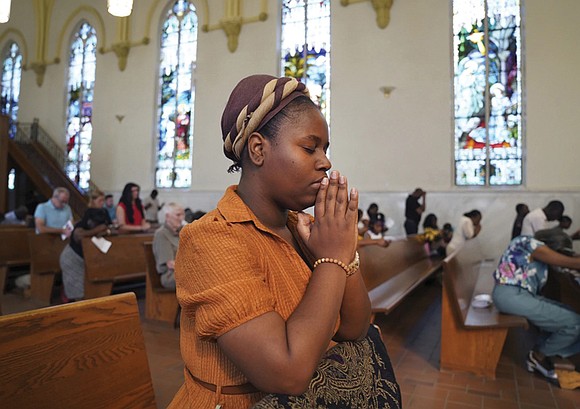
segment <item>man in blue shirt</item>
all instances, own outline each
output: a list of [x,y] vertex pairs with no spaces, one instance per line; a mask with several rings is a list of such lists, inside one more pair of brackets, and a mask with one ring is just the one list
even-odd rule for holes
[[36,209],[34,215],[36,231],[37,234],[44,233],[53,233],[62,234],[69,238],[72,231],[72,227],[65,227],[70,220],[72,224],[72,212],[68,203],[70,196],[69,190],[63,187],[59,187],[54,190],[51,198],[46,202],[39,204]]

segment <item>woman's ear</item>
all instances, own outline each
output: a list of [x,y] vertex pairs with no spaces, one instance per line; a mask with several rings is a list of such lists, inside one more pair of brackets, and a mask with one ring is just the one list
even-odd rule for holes
[[261,134],[257,132],[253,132],[249,137],[247,143],[247,149],[249,160],[256,166],[262,166],[264,159],[264,154],[267,141],[265,137]]

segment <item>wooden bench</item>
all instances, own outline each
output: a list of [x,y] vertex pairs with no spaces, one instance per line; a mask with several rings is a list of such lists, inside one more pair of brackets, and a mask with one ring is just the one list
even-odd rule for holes
[[143,243],[146,265],[146,288],[145,311],[145,317],[149,319],[167,322],[171,323],[177,327],[177,318],[179,310],[179,306],[175,290],[166,288],[162,286],[159,275],[156,268],[156,264],[151,241]]
[[481,259],[477,240],[470,240],[443,261],[443,279],[442,302],[440,370],[462,370],[494,379],[497,366],[509,328],[519,327],[527,328],[528,324],[524,317],[500,313],[493,304],[486,308],[473,308],[472,301],[474,296],[480,294],[491,294],[494,284],[493,272],[498,264],[494,261]]
[[10,269],[16,267],[27,267],[30,263],[30,259],[28,243],[28,234],[34,229],[10,226],[11,228],[5,226],[0,229],[0,284],[1,288],[0,293],[0,315],[2,314],[1,303],[2,296],[4,292]]
[[121,235],[104,237],[112,243],[107,253],[103,253],[91,242],[91,238],[83,238],[82,243],[85,268],[85,299],[100,297],[110,295],[114,284],[129,281],[140,281],[145,282],[146,274],[146,263],[143,248],[143,242],[150,242],[153,238],[153,234],[125,234]]
[[359,252],[361,261],[361,272],[366,286],[369,291],[369,297],[371,302],[372,316],[373,322],[377,313],[387,314],[391,311],[410,293],[419,285],[441,268],[441,259],[430,257],[423,243],[415,237],[410,237],[406,239],[394,241],[386,248],[371,245],[360,248]]
[[2,286],[2,293],[4,290],[9,269],[13,267],[28,266],[30,262],[30,256],[28,244],[28,234],[33,231],[33,229],[20,227],[10,228],[5,227],[0,230],[0,283]]
[[31,293],[31,298],[41,303],[41,305],[50,305],[52,292],[56,275],[61,273],[60,262],[60,255],[65,247],[68,243],[70,239],[62,240],[60,234],[45,233],[39,234],[32,232],[28,234],[28,242],[30,254],[30,265],[31,283],[30,287]]
[[0,377],[2,384],[0,391],[0,401],[5,408],[156,408],[156,404],[136,299],[134,292],[39,309],[0,317]]

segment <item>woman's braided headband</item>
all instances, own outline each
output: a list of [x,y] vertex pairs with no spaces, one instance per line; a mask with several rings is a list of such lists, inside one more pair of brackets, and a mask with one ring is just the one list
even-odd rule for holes
[[[257,92],[253,95],[235,95],[237,88],[233,91],[227,106],[224,115],[226,115],[228,108],[234,108],[236,98],[242,98],[251,99],[241,109],[237,115],[235,122],[228,132],[224,137],[224,151],[227,157],[235,161],[239,161],[244,147],[249,136],[260,128],[266,123],[265,119],[269,120],[287,104],[289,100],[301,95],[309,96],[309,92],[305,85],[292,78],[286,77],[280,78],[263,76],[246,77],[243,81],[252,81],[255,77],[256,82],[263,82],[265,77],[267,81],[265,85],[261,84],[261,95]],[[245,92],[249,91],[246,86]],[[259,100],[256,96],[260,96]]]

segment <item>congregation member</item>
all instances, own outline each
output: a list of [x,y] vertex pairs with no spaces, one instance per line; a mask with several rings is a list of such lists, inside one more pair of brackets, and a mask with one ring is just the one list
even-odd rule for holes
[[416,188],[407,198],[405,204],[405,218],[404,227],[407,235],[417,234],[421,218],[423,213],[426,209],[426,192],[420,188]]
[[464,214],[459,220],[458,227],[454,232],[451,240],[446,248],[446,254],[449,255],[454,251],[461,246],[468,240],[475,238],[481,232],[481,222],[482,216],[479,210],[474,209]]
[[562,202],[557,200],[552,200],[543,208],[537,208],[529,212],[523,219],[522,226],[521,235],[533,236],[537,231],[549,228],[554,225],[548,222],[560,220],[564,212],[564,206]]
[[72,210],[68,204],[70,196],[69,190],[63,187],[58,187],[54,189],[51,199],[38,205],[35,210],[34,215],[35,226],[37,234],[48,233],[60,234],[68,238],[72,232],[70,225],[73,219]]
[[159,203],[158,195],[158,191],[155,189],[153,189],[150,194],[143,202],[143,206],[145,213],[145,217],[146,221],[152,224],[159,224],[158,213],[162,209],[163,205]]
[[157,229],[155,233],[152,246],[158,274],[160,274],[160,280],[162,285],[166,288],[175,289],[175,280],[174,276],[175,258],[179,242],[179,233],[182,227],[186,224],[185,219],[185,211],[181,205],[171,202],[164,206],[165,210],[165,220],[162,226]]
[[580,315],[567,306],[542,296],[541,291],[547,281],[549,266],[556,266],[580,270],[580,257],[571,257],[557,252],[563,248],[558,240],[548,240],[544,243],[531,236],[522,235],[513,239],[503,254],[494,275],[495,285],[492,294],[493,301],[499,311],[509,314],[524,316],[527,320],[548,335],[539,338],[533,348],[527,355],[527,367],[529,371],[536,371],[552,381],[558,379],[558,369],[574,374],[575,364],[566,358],[578,357],[580,353]]
[[[239,184],[229,187],[215,209],[182,230],[175,265],[177,294],[181,307],[181,350],[185,365],[185,381],[168,408],[208,408],[221,407],[230,409],[284,407],[401,407],[400,392],[384,345],[376,329],[370,325],[370,300],[359,269],[356,250],[358,190],[348,188],[347,178],[332,168],[326,153],[329,146],[328,126],[318,107],[310,99],[305,85],[292,78],[278,78],[267,75],[253,75],[240,81],[231,94],[222,116],[223,152],[233,163],[229,171],[241,170]],[[314,205],[314,219],[302,211]]]
[[3,219],[0,224],[7,225],[16,225],[27,226],[31,223],[28,222],[31,217],[28,213],[27,206],[21,205],[15,209],[4,214]]
[[[550,244],[553,241],[559,250],[558,251],[570,254],[574,254],[573,245],[574,236],[569,235],[565,230],[569,229],[572,223],[572,219],[568,216],[564,215],[557,226],[548,229],[540,230],[535,234],[535,238],[543,242],[553,249],[555,247]],[[574,235],[577,235],[577,231]]]
[[143,232],[149,230],[151,227],[150,223],[145,220],[144,210],[139,196],[140,188],[137,184],[130,182],[125,185],[116,210],[116,215],[119,232],[122,233]]
[[114,203],[113,195],[112,194],[108,194],[106,195],[105,196],[105,200],[103,208],[108,212],[110,218],[114,225],[115,223],[116,225],[116,207]]
[[111,227],[112,222],[107,211],[103,207],[105,200],[105,194],[98,189],[89,193],[89,201],[88,208],[85,212],[81,220],[75,224],[69,243],[63,250],[60,256],[59,261],[62,273],[62,278],[64,291],[61,295],[61,298],[64,303],[82,299],[84,296],[84,285],[85,271],[82,241],[84,237],[102,236],[111,234]]
[[523,220],[529,212],[529,207],[523,203],[518,203],[515,208],[517,214],[512,227],[511,239],[521,235]]

